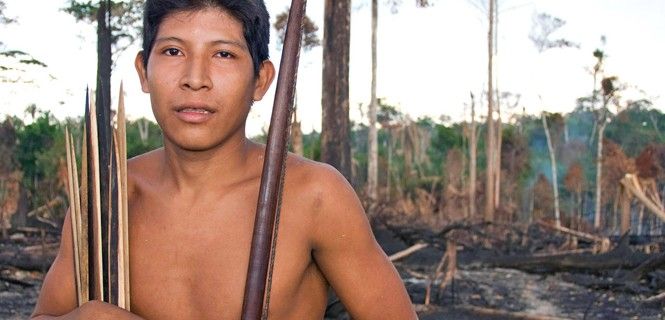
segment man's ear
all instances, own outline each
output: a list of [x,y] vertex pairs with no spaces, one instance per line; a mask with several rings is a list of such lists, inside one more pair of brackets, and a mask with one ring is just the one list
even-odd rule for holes
[[147,70],[145,65],[144,64],[143,57],[144,53],[143,51],[139,51],[136,56],[135,61],[135,67],[138,74],[141,85],[142,91],[145,93],[149,93],[149,88],[147,82]]
[[274,66],[270,60],[264,60],[261,64],[258,76],[255,83],[255,87],[253,95],[253,101],[260,101],[263,97],[267,91],[271,84],[274,78],[275,74],[275,70]]

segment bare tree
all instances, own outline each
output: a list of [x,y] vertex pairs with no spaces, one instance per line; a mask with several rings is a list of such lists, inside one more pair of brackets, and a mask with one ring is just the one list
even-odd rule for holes
[[372,38],[371,42],[372,52],[372,67],[371,90],[371,99],[369,107],[369,119],[368,142],[369,147],[368,158],[368,170],[367,193],[370,199],[374,202],[377,198],[378,174],[378,137],[376,124],[377,120],[377,97],[376,93],[377,81],[377,36],[378,14],[378,0],[372,0],[372,20],[371,24],[372,32]]
[[[577,44],[565,39],[551,39],[552,34],[565,25],[565,21],[555,17],[542,13],[535,16],[531,32],[528,36],[540,53],[553,48],[559,48],[576,47]],[[547,123],[546,114],[544,111],[541,117],[547,140],[550,157],[552,177],[552,187],[554,207],[555,222],[557,226],[561,226],[560,210],[559,201],[558,183],[557,166],[555,150],[550,131]],[[563,118],[564,126],[565,131],[565,118]]]
[[469,172],[469,215],[473,217],[476,213],[475,198],[476,194],[477,168],[477,134],[475,118],[475,99],[473,94],[471,91],[470,95],[471,101],[471,122],[469,132],[469,151],[470,155]]
[[488,88],[487,92],[488,100],[487,125],[486,154],[487,161],[486,176],[486,182],[485,211],[484,218],[489,221],[493,221],[494,217],[494,187],[495,169],[494,167],[495,161],[493,161],[496,141],[493,115],[494,111],[493,86],[493,60],[494,52],[493,48],[494,40],[494,32],[495,6],[496,0],[489,0],[489,8],[488,12],[489,24],[487,39],[488,47]]
[[546,137],[550,158],[551,163],[552,183],[553,194],[554,210],[555,220],[556,226],[561,227],[560,211],[559,206],[558,181],[557,171],[555,150],[553,144],[552,139],[548,125],[546,111],[541,114],[542,122]]
[[[595,110],[596,118],[596,125],[598,129],[596,163],[597,167],[596,174],[596,199],[594,217],[594,228],[600,228],[601,224],[602,194],[603,159],[604,132],[608,123],[610,122],[611,113],[608,107],[611,102],[616,102],[618,89],[614,83],[618,79],[615,77],[606,77],[601,81],[602,97],[603,99],[601,107],[597,110]],[[597,66],[602,63],[604,54],[598,50],[594,53],[598,60]]]

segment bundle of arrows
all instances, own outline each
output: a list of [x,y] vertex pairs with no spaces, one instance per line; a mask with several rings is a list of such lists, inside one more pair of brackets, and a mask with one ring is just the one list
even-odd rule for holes
[[126,134],[123,90],[121,84],[116,125],[112,124],[110,107],[97,110],[88,93],[86,93],[85,113],[85,126],[81,147],[81,160],[80,181],[73,135],[66,129],[66,146],[68,173],[68,187],[74,255],[75,279],[79,307],[89,300],[98,300],[113,304],[125,309],[130,310],[128,223],[127,198]]

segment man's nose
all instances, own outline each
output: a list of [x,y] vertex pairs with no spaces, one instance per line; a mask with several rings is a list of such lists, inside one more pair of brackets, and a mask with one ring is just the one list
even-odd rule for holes
[[181,88],[195,90],[208,89],[212,89],[212,81],[209,74],[210,70],[209,66],[204,58],[194,57],[189,59],[185,72],[182,77],[180,84]]

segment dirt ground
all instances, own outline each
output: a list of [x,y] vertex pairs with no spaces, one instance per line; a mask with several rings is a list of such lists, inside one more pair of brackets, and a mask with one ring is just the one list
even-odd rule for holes
[[[431,273],[443,253],[439,248],[432,247],[420,251],[395,263],[421,319],[512,319],[505,316],[490,316],[467,310],[471,307],[517,312],[523,315],[556,317],[566,319],[665,319],[665,308],[661,306],[645,306],[640,302],[647,296],[601,290],[593,290],[568,282],[570,274],[562,273],[544,275],[530,274],[517,270],[493,268],[476,268],[461,263],[452,283],[439,294],[434,295],[433,303],[429,306],[424,305],[427,278],[422,277]],[[0,319],[27,319],[34,308],[44,273],[39,271],[25,271],[4,265],[0,265]],[[389,255],[408,246],[385,230],[376,230],[376,237]],[[340,309],[330,308],[329,319],[344,319],[349,318]]]

